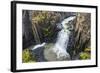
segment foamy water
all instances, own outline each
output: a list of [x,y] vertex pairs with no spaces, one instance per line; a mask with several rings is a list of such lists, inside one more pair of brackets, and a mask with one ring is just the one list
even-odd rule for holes
[[[69,29],[66,29],[71,25],[66,25],[70,22],[68,21],[71,21],[75,19],[75,16],[71,16],[73,17],[70,17],[66,19],[63,20],[61,24],[62,24],[63,29],[62,30],[58,32],[57,40],[54,46],[53,51],[57,54],[57,58],[64,57],[66,58],[67,56],[69,59],[70,56],[68,52],[66,50],[68,49],[67,46],[68,45],[70,32]],[[71,27],[71,29],[72,29],[72,28]]]

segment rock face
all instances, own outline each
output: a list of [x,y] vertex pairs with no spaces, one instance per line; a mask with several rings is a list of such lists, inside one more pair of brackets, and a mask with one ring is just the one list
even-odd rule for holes
[[30,19],[29,18],[29,11],[25,10],[23,10],[22,19],[22,31],[23,43],[23,47],[24,49],[33,44],[34,40],[32,32],[32,24]]
[[76,25],[75,23],[74,27],[74,31],[72,33],[71,38],[69,43],[69,45],[71,41],[72,43],[69,51],[72,58],[73,59],[75,59],[76,56],[79,55],[80,52],[84,51],[85,48],[92,48],[89,46],[91,46],[90,42],[91,44],[91,14],[89,13],[77,13]]

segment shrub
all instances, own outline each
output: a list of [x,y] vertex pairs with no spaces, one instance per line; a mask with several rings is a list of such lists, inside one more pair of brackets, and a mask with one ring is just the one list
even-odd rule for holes
[[31,62],[35,62],[35,58],[32,54],[29,49],[24,49],[22,53],[22,62],[24,63]]
[[80,52],[80,57],[79,57],[81,60],[90,59],[90,53],[82,52],[81,54]]

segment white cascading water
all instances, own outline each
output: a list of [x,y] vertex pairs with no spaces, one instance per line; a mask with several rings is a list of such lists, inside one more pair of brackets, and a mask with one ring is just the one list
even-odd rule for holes
[[31,49],[34,50],[38,48],[42,47],[47,43],[43,42],[42,44],[35,45],[34,48]]
[[[74,20],[76,17],[74,16],[70,16],[72,17],[69,17],[63,20],[61,24],[62,24],[63,29],[62,30],[58,32],[57,40],[53,48],[54,53],[56,53],[58,59],[62,57],[65,58],[70,58],[70,56],[68,52],[65,50],[69,49],[67,47],[69,39],[69,36],[71,31],[69,29],[73,29],[72,25],[69,25],[69,22]],[[72,28],[70,28],[70,27],[71,27]]]

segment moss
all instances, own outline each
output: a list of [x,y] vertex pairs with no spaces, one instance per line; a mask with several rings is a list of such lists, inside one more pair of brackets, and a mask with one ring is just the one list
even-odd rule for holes
[[35,56],[33,56],[29,49],[24,49],[22,53],[22,62],[24,63],[31,62],[35,62]]
[[90,53],[82,52],[81,54],[80,52],[80,57],[79,57],[81,60],[90,59]]

